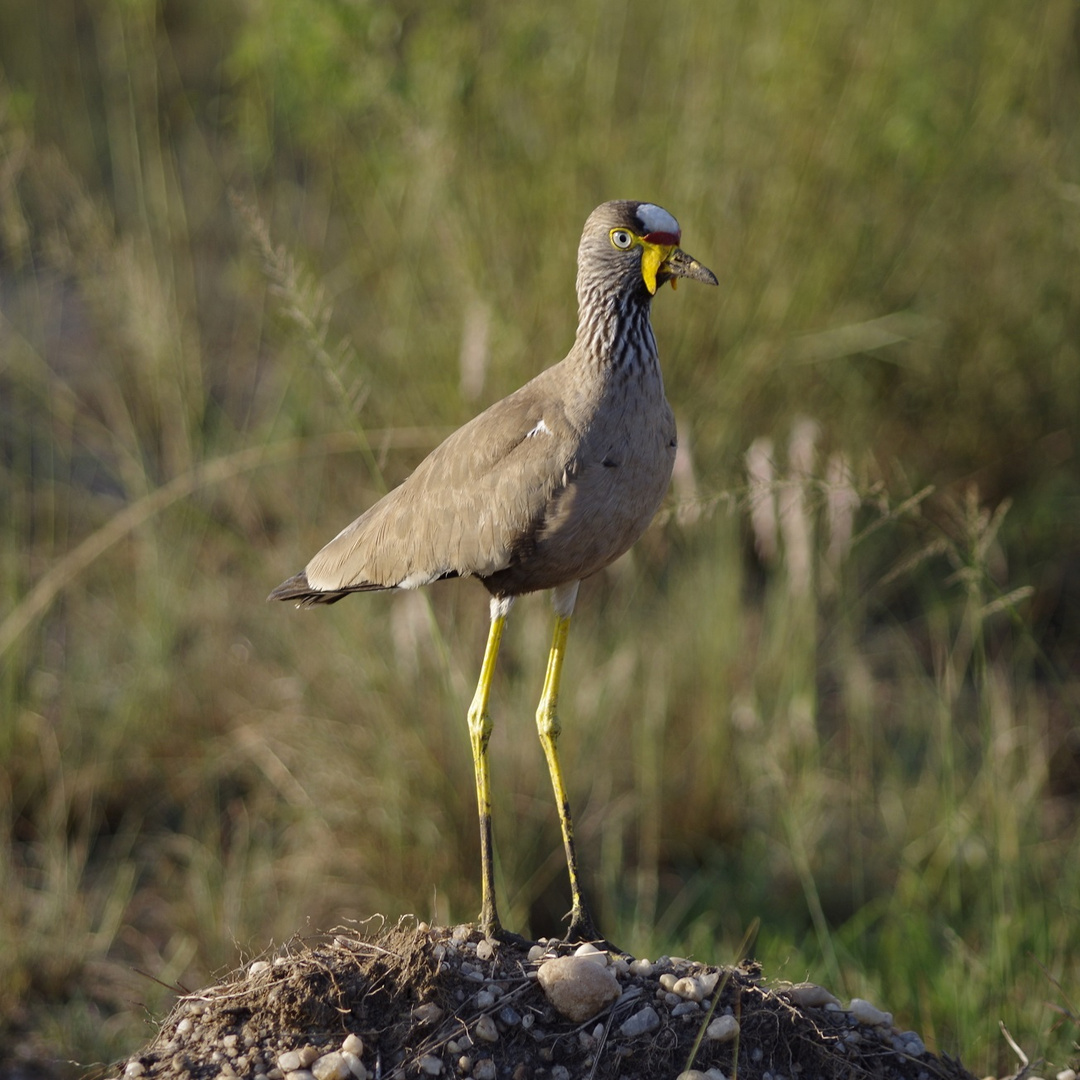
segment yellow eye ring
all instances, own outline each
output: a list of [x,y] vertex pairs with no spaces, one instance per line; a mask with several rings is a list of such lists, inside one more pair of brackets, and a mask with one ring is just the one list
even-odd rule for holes
[[633,245],[635,237],[630,231],[624,228],[616,228],[611,230],[609,236],[613,246],[621,250],[627,250]]

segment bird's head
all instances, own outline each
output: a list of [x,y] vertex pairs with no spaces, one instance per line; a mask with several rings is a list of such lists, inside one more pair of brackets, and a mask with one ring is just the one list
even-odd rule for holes
[[671,281],[673,288],[678,278],[688,278],[712,285],[718,285],[717,276],[679,248],[681,231],[677,221],[669,212],[655,204],[632,201],[611,201],[598,206],[587,219],[580,244],[578,286],[579,294],[599,285],[621,293],[628,286],[635,290],[643,287],[651,297],[664,282]]

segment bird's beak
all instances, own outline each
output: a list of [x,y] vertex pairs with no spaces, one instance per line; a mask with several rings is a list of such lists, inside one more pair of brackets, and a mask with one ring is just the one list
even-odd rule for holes
[[[656,283],[663,284],[669,279],[674,289],[678,278],[686,278],[715,286],[719,284],[715,274],[679,248],[667,248],[666,255],[658,265],[653,285],[649,290],[654,293]],[[643,275],[645,265],[643,256]],[[649,285],[648,278],[645,285]]]

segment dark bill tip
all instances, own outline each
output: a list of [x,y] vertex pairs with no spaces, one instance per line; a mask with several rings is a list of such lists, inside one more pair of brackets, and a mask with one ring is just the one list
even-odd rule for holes
[[714,273],[682,250],[677,248],[671,254],[661,265],[659,275],[665,279],[674,278],[686,278],[714,286],[718,285],[718,279]]

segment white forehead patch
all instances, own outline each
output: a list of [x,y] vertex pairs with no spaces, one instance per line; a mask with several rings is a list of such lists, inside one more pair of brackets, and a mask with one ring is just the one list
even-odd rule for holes
[[640,204],[637,210],[637,214],[647,233],[657,232],[670,233],[679,235],[681,231],[677,221],[668,211],[654,204]]

